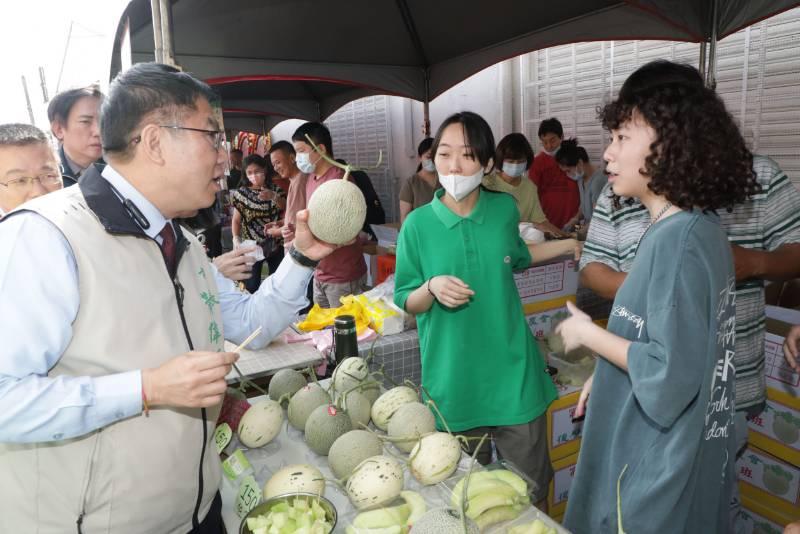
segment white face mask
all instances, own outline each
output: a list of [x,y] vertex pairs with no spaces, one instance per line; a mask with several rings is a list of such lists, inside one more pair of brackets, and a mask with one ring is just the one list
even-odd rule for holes
[[428,158],[424,158],[423,160],[422,158],[422,167],[425,171],[432,172],[436,172],[436,168],[435,164],[432,160]]
[[479,169],[473,176],[449,175],[440,175],[439,180],[446,192],[458,202],[460,202],[480,185],[484,175],[484,169]]
[[550,156],[555,156],[555,155],[560,147],[560,146],[555,149],[550,151],[543,149],[542,150],[544,153]]
[[567,176],[574,181],[578,182],[579,181],[584,177],[584,173],[576,170],[575,173],[569,174],[571,173],[567,173]]
[[518,163],[504,162],[503,163],[502,170],[505,174],[513,178],[521,176],[526,169],[526,162]]
[[311,164],[310,159],[310,155],[307,153],[296,153],[296,164],[300,171],[307,174],[311,174],[315,172],[316,162]]

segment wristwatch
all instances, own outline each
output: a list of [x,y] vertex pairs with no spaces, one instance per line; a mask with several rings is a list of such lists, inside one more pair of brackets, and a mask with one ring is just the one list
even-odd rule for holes
[[309,258],[300,252],[292,245],[289,249],[289,254],[292,259],[298,264],[305,267],[312,268],[316,268],[319,263],[319,260],[313,260]]

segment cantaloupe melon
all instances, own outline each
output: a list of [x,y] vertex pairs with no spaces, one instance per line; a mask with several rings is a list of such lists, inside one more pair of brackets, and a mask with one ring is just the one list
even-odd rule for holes
[[337,438],[329,449],[328,458],[329,465],[335,476],[339,479],[345,479],[351,474],[355,467],[368,458],[380,455],[383,451],[383,446],[381,441],[376,435],[369,431],[356,429],[348,432]]
[[401,405],[413,402],[418,402],[419,398],[415,390],[407,386],[397,386],[386,392],[378,398],[372,406],[371,417],[375,426],[384,431],[387,430],[389,421],[392,416]]
[[309,416],[306,422],[305,431],[305,441],[311,450],[320,455],[327,456],[332,445],[336,439],[352,429],[352,424],[348,415],[344,411],[340,410],[334,405],[323,405],[316,408]]
[[322,241],[337,245],[346,243],[354,239],[359,233],[363,227],[367,211],[366,202],[360,189],[352,182],[341,179],[335,179],[324,183],[315,190],[308,202],[309,217],[308,222],[312,234]]
[[369,376],[369,372],[368,365],[365,359],[360,357],[348,357],[339,363],[333,373],[332,380],[334,391],[338,394],[348,391],[366,380]]
[[[411,402],[400,406],[394,413],[389,421],[388,428],[388,436],[393,439],[392,443],[400,450],[407,453],[411,451],[419,439],[423,436],[430,433],[435,432],[435,417],[429,408],[421,403],[417,402]],[[412,439],[400,441],[395,441],[396,438],[404,438],[407,437],[412,437]]]
[[354,469],[346,484],[346,490],[353,505],[359,510],[382,505],[387,503],[399,496],[403,488],[404,479],[402,466],[393,458],[381,455],[366,459]]
[[269,396],[272,400],[279,401],[282,397],[287,396],[291,398],[296,392],[307,384],[305,376],[301,373],[293,369],[282,369],[273,376],[270,381],[268,391]]
[[287,415],[290,424],[297,429],[303,431],[308,417],[314,409],[320,406],[329,404],[331,400],[327,392],[317,383],[312,383],[303,387],[294,394],[289,403]]
[[275,496],[290,493],[309,493],[317,495],[323,495],[325,488],[325,480],[321,472],[316,468],[310,465],[304,464],[293,464],[285,467],[276,472],[268,481],[263,490],[263,495],[266,500]]
[[[416,534],[463,534],[462,517],[460,511],[450,508],[440,508],[431,510],[422,515],[413,525],[412,531]],[[466,521],[468,534],[479,534],[480,531],[476,523],[467,517]]]
[[265,445],[274,439],[280,431],[283,423],[283,411],[280,404],[270,399],[266,399],[257,403],[245,412],[240,421],[237,432],[241,443],[250,448],[256,448]]
[[364,395],[357,390],[352,390],[347,393],[342,393],[336,400],[336,404],[346,411],[350,418],[353,428],[358,429],[368,425],[370,421],[371,409],[371,403]]

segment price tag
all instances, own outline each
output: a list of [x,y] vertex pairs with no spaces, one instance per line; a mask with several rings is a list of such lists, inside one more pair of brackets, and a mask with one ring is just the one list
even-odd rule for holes
[[241,449],[237,449],[234,454],[228,457],[222,464],[223,470],[226,476],[232,481],[236,480],[240,475],[251,468],[251,465]]
[[258,505],[261,499],[262,492],[257,482],[252,476],[248,475],[243,479],[236,497],[235,509],[239,517],[243,519],[248,513]]
[[217,453],[220,454],[225,448],[231,440],[233,433],[231,428],[227,423],[223,423],[215,429],[214,440],[216,445]]

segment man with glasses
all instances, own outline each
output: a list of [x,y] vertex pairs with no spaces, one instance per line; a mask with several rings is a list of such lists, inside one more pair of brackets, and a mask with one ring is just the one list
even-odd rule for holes
[[198,240],[171,222],[213,203],[226,155],[211,104],[217,98],[208,85],[165,64],[137,64],[115,78],[101,109],[102,138],[107,167],[90,166],[76,186],[36,199],[0,222],[0,371],[0,532],[76,532],[221,533],[220,464],[213,442],[214,427],[227,386],[225,378],[238,356],[223,351],[224,338],[239,343],[258,327],[263,330],[250,347],[261,347],[285,329],[306,302],[305,291],[317,262],[336,248],[315,239],[308,230],[308,212],[299,213],[293,250],[254,295],[243,294],[209,263]]
[[0,218],[25,202],[45,194],[62,188],[62,180],[57,162],[52,149],[45,134],[35,126],[14,123],[0,125]]

